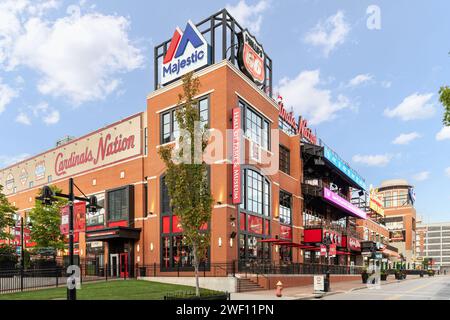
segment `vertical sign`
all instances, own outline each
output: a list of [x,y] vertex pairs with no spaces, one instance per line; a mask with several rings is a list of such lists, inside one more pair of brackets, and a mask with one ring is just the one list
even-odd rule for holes
[[241,204],[241,138],[241,110],[239,107],[233,109],[232,112],[233,113],[232,120],[233,124],[232,125],[233,130],[232,131],[233,136],[232,139],[232,192],[233,204]]
[[320,245],[320,256],[326,256],[327,251],[327,247],[324,245]]
[[337,253],[336,246],[336,244],[330,244],[329,249],[329,256],[331,257],[335,257]]

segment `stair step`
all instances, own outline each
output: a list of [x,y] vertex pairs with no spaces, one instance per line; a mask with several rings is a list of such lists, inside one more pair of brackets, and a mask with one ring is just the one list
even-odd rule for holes
[[246,292],[253,291],[264,290],[264,288],[262,287],[257,283],[249,279],[245,278],[242,278],[238,280],[238,292]]

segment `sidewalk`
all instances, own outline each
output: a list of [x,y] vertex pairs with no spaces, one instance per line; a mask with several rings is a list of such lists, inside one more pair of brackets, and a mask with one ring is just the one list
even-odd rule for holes
[[[231,300],[299,300],[312,299],[316,298],[314,291],[313,285],[306,286],[285,288],[282,292],[283,294],[282,298],[277,298],[275,294],[275,290],[265,290],[241,293],[231,293]],[[331,283],[331,292],[326,293],[325,295],[329,295],[347,292],[357,290],[366,289],[368,285],[363,284],[361,280],[357,280],[355,281],[346,281]],[[386,285],[402,281],[406,281],[420,278],[420,275],[408,275],[406,280],[396,280],[393,275],[389,276],[387,281],[380,281],[380,285]]]

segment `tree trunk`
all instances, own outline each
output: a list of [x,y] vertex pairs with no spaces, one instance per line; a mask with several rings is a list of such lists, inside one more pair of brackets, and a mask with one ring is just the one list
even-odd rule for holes
[[198,245],[194,244],[193,245],[194,264],[196,283],[196,296],[199,297],[200,297],[199,277],[199,264],[197,252],[197,246]]

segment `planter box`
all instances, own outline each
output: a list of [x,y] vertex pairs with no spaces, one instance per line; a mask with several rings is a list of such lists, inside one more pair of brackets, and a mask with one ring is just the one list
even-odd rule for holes
[[386,274],[381,274],[380,278],[382,282],[383,281],[387,281],[387,279],[388,275]]

